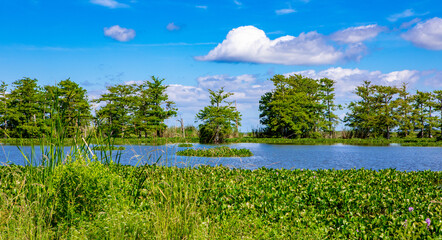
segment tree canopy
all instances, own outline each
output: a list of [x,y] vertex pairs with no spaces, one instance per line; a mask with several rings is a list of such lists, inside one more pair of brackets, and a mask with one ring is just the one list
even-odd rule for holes
[[222,88],[217,91],[209,90],[210,96],[210,105],[199,111],[196,116],[197,120],[202,122],[199,126],[199,138],[201,143],[214,143],[216,144],[224,142],[227,137],[235,130],[236,124],[240,125],[241,115],[233,105],[233,103],[226,101],[227,98],[233,95],[233,93],[225,92],[223,88]]

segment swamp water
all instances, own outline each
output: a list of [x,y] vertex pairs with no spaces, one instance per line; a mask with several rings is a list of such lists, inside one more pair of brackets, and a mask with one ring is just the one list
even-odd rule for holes
[[[174,165],[179,167],[205,165],[221,165],[233,168],[255,169],[260,167],[294,169],[344,169],[361,168],[379,170],[379,169],[394,168],[401,171],[420,171],[425,170],[442,171],[442,147],[409,147],[393,146],[383,147],[375,146],[331,145],[285,145],[250,143],[228,144],[231,148],[246,148],[251,150],[255,156],[242,158],[214,158],[177,156],[176,151],[184,149],[174,144],[160,146],[138,145],[123,145],[126,149],[121,151],[119,158],[120,164],[135,165],[157,163],[163,165]],[[0,148],[0,164],[12,163],[20,165],[25,164],[25,160],[17,146],[3,145]],[[193,144],[193,148],[205,148],[216,147],[212,145]],[[30,155],[32,150],[30,146],[21,147],[26,155]],[[41,155],[40,147],[34,147],[36,156]],[[114,160],[119,151],[113,151]],[[100,158],[100,154],[97,150],[93,152]],[[69,152],[70,147],[66,147],[64,151]]]

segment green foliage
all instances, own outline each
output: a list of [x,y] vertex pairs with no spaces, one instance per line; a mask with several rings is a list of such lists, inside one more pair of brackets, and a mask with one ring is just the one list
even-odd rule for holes
[[223,146],[219,147],[203,149],[187,149],[179,151],[177,151],[177,155],[182,156],[187,156],[206,157],[248,157],[253,156],[253,154],[250,150],[246,149],[240,149],[230,148],[226,146]]
[[433,93],[417,91],[415,95],[410,95],[407,91],[407,84],[403,83],[401,88],[378,85],[371,85],[371,82],[365,81],[362,86],[356,87],[356,93],[360,98],[360,100],[351,102],[348,106],[349,112],[345,118],[346,125],[352,128],[353,132],[353,136],[362,138],[382,136],[389,139],[392,131],[397,129],[399,136],[405,137],[414,135],[414,131],[418,130],[417,136],[421,138],[426,137],[432,138],[436,131],[433,129],[438,127],[440,122],[437,111],[441,111],[441,101],[438,100],[438,90]]
[[125,150],[125,147],[121,146],[111,146],[108,145],[104,146],[95,146],[90,149],[95,150],[102,151],[117,150]]
[[142,84],[138,85],[138,95],[135,99],[135,104],[136,110],[134,114],[135,118],[134,120],[139,128],[139,132],[144,131],[146,138],[148,132],[154,132],[157,137],[162,137],[164,131],[167,127],[163,121],[173,116],[176,116],[177,110],[174,106],[174,102],[168,100],[168,95],[165,93],[167,86],[162,85],[164,80],[152,76],[152,81],[144,81]]
[[202,122],[199,126],[199,137],[201,143],[223,143],[228,136],[232,133],[237,123],[240,127],[241,114],[237,111],[232,102],[225,101],[225,99],[233,95],[233,93],[225,92],[223,88],[215,92],[209,89],[210,97],[210,105],[199,111],[195,118]]
[[338,118],[333,112],[340,107],[334,104],[334,81],[326,78],[320,80],[316,80],[298,75],[286,77],[282,75],[275,75],[271,80],[275,86],[274,90],[263,95],[259,103],[260,119],[261,124],[265,125],[268,135],[273,136],[292,138],[297,138],[320,137],[320,130],[328,134],[329,136],[333,134]]
[[178,147],[193,147],[193,144],[189,143],[182,143],[178,144]]
[[152,81],[145,81],[139,84],[133,84],[129,85],[123,84],[107,87],[108,93],[103,94],[100,98],[93,101],[97,103],[107,103],[97,111],[97,124],[100,132],[109,136],[116,137],[120,137],[124,138],[134,134],[140,138],[143,132],[146,139],[150,135],[161,137],[164,131],[167,127],[164,122],[166,119],[176,115],[176,109],[173,102],[168,100],[168,96],[165,92],[168,87],[163,85],[164,79],[160,79],[152,76]]
[[[388,169],[378,171],[362,169],[356,170],[281,170],[261,168],[252,171],[248,170],[201,166],[196,169],[154,166],[135,167],[110,164],[79,162],[71,162],[57,168],[53,175],[43,183],[34,181],[39,168],[12,166],[0,167],[0,231],[3,238],[10,239],[68,239],[73,238],[114,239],[210,239],[223,238],[278,239],[376,239],[380,238],[435,239],[442,235],[441,173],[428,171],[416,172],[404,172]],[[432,221],[429,226],[425,219]]]

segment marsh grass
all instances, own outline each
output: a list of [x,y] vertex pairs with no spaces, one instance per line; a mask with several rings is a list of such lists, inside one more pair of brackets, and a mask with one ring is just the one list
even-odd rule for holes
[[222,146],[220,147],[209,148],[201,149],[188,149],[177,151],[177,155],[182,156],[208,157],[248,157],[253,156],[253,153],[248,149],[240,149],[230,148],[226,146]]

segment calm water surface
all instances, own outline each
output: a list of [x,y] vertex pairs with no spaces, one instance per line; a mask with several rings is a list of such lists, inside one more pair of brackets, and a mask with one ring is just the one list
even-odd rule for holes
[[[393,168],[403,171],[431,170],[442,171],[442,147],[406,147],[394,146],[384,147],[372,146],[374,147],[343,145],[280,145],[249,143],[242,143],[238,144],[229,144],[233,148],[249,148],[255,156],[244,158],[205,158],[176,156],[175,152],[186,148],[178,148],[176,144],[172,144],[161,146],[135,145],[127,145],[125,150],[121,152],[120,163],[133,165],[158,163],[164,165],[190,166],[205,165],[221,165],[236,168],[255,169],[260,167],[294,169],[298,168],[309,169],[344,169],[361,168],[378,170],[388,168]],[[0,149],[0,163],[8,162],[22,165],[25,161],[17,146],[3,145]],[[209,148],[215,146],[209,145],[194,144],[194,148]],[[22,147],[27,156],[31,154],[31,147]],[[35,152],[40,153],[39,147],[35,147]],[[67,153],[70,148],[64,149]],[[116,150],[112,153],[115,157]]]

